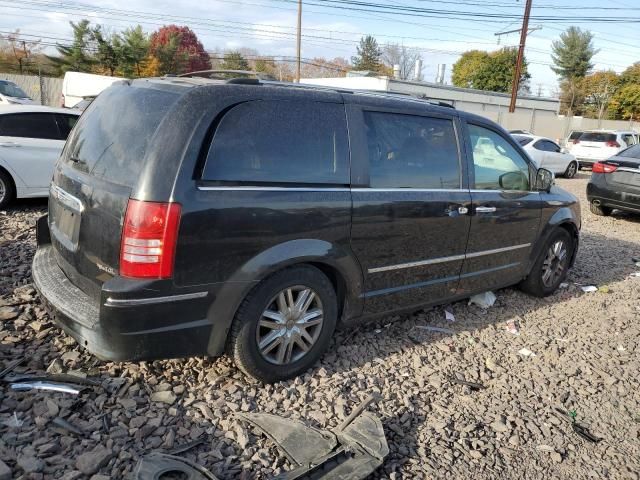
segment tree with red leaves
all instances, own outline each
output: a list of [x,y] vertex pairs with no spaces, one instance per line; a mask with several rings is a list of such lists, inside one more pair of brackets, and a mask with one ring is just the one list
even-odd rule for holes
[[206,70],[211,68],[210,58],[194,32],[186,26],[169,25],[162,27],[151,35],[149,51],[152,63],[156,65],[158,71],[154,74],[180,74],[193,71]]

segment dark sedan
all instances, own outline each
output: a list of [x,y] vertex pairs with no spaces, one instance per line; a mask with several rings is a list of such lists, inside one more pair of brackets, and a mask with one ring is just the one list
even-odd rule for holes
[[597,215],[609,215],[613,209],[617,209],[640,213],[640,145],[633,145],[607,160],[594,164],[590,181],[587,186],[587,195],[591,212]]

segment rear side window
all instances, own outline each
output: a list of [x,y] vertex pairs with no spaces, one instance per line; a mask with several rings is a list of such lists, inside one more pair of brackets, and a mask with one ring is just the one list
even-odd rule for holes
[[628,146],[633,145],[637,143],[636,140],[635,136],[631,134],[622,134],[621,137],[622,139]]
[[133,186],[137,181],[149,145],[160,123],[179,96],[175,93],[157,89],[116,84],[101,93],[84,112],[69,139],[63,157],[67,163],[80,170],[118,184]]
[[457,139],[452,119],[366,111],[364,117],[366,129],[369,159],[370,183],[371,188],[410,188],[455,189],[460,188],[460,168]]
[[580,138],[583,133],[584,132],[578,131],[573,131],[569,136],[569,140],[575,140]]
[[632,158],[636,159],[640,159],[640,145],[634,145],[617,154],[617,156],[624,157]]
[[70,132],[77,122],[79,117],[79,116],[75,115],[61,114],[57,114],[56,117],[60,134],[63,139],[67,138]]
[[54,114],[50,113],[21,113],[19,114],[0,115],[0,135],[5,136],[29,138],[48,139],[56,140],[65,139],[59,133]]
[[207,157],[203,174],[203,180],[244,184],[269,183],[322,184],[345,185],[349,183],[348,144],[344,106],[340,104],[305,101],[252,101],[237,105],[224,115],[215,132]]
[[616,141],[616,135],[614,134],[598,132],[586,132],[581,135],[579,139],[580,141],[601,142],[612,142]]
[[540,140],[534,144],[534,148],[535,148],[541,151],[554,152],[559,152],[560,148],[554,143],[550,141],[546,140]]

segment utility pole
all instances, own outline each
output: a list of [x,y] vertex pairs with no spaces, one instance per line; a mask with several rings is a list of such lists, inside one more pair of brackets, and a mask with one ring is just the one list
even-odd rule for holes
[[297,59],[296,78],[296,82],[299,83],[301,75],[301,34],[302,12],[302,0],[298,0],[298,6],[297,29]]
[[529,18],[532,4],[532,0],[527,0],[526,3],[522,26],[519,46],[517,60],[512,85],[511,102],[510,100],[509,112],[512,114],[515,110],[517,94],[519,87],[521,72],[528,29]]

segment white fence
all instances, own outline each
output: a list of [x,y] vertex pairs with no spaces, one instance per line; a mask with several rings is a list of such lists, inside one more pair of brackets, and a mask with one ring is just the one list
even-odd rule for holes
[[54,106],[60,106],[60,99],[62,91],[62,86],[63,78],[46,77],[34,75],[27,75],[0,73],[0,79],[7,80],[15,83],[28,94],[30,98],[43,105]]

